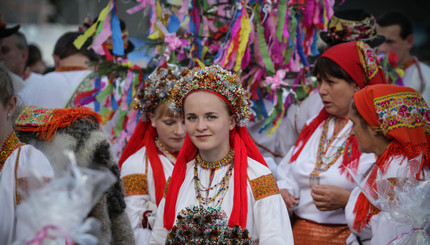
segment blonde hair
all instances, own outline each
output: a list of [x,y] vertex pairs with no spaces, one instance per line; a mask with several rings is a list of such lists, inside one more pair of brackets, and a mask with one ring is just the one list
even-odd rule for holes
[[170,108],[170,101],[166,102],[164,102],[159,105],[155,108],[153,112],[154,116],[155,119],[159,119],[164,116],[173,117],[179,117],[179,115],[176,115]]

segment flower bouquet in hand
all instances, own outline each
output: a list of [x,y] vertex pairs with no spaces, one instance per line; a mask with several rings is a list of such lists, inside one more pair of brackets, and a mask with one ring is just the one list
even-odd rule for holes
[[68,168],[61,176],[55,178],[41,188],[35,190],[29,191],[26,198],[21,204],[17,212],[18,219],[23,220],[26,224],[28,234],[35,234],[31,237],[28,237],[27,241],[18,241],[14,244],[38,245],[39,244],[81,244],[94,245],[98,244],[98,240],[95,235],[100,228],[99,221],[93,218],[87,218],[88,214],[101,196],[116,180],[112,173],[99,171],[77,167],[73,153],[67,153],[71,163]]

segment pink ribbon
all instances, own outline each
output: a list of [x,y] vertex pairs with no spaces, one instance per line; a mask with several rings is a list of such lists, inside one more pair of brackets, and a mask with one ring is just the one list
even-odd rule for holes
[[103,23],[103,28],[101,32],[96,36],[91,47],[97,53],[101,55],[105,55],[105,53],[102,46],[104,42],[108,39],[112,32],[111,29],[111,13],[113,6],[113,4],[112,3]]
[[137,2],[141,3],[135,6],[136,7],[131,8],[126,11],[129,14],[133,14],[140,10],[144,8],[148,5],[148,2],[145,0],[138,0],[137,1]]
[[168,47],[170,50],[174,50],[179,47],[181,47],[182,43],[180,39],[177,37],[175,33],[171,34],[169,34],[165,36],[165,42],[167,43]]
[[26,243],[26,245],[31,245],[33,244],[38,245],[42,245],[44,240],[47,239],[54,240],[58,238],[54,236],[48,234],[48,230],[58,231],[63,234],[66,244],[67,245],[73,245],[74,243],[64,230],[63,228],[57,226],[51,225],[46,225],[48,226],[44,226],[36,235],[36,237],[32,240]]
[[[271,77],[267,77],[265,81],[266,84],[270,85],[271,88],[273,92],[273,94],[276,94],[276,91],[279,86],[283,85],[288,86],[289,84],[283,81],[284,77],[285,77],[286,73],[285,71],[281,69],[276,72],[275,76]],[[274,104],[276,105],[277,101],[277,97],[275,96]]]

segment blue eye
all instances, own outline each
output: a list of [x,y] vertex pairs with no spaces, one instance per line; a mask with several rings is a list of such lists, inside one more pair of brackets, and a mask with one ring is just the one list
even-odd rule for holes
[[192,115],[188,116],[187,115],[186,120],[191,121],[195,120],[196,118],[196,116],[190,116]]

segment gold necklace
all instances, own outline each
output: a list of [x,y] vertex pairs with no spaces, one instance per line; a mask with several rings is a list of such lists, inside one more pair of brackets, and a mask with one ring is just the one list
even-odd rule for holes
[[201,167],[209,169],[216,169],[227,164],[233,159],[234,155],[234,151],[232,148],[227,155],[222,159],[218,161],[214,162],[208,162],[202,159],[201,160],[200,154],[198,154],[196,155],[196,159],[197,163],[199,163]]
[[155,141],[155,142],[157,146],[157,147],[170,161],[174,164],[176,162],[176,158],[173,153],[166,148],[162,142],[161,143],[157,137]]

